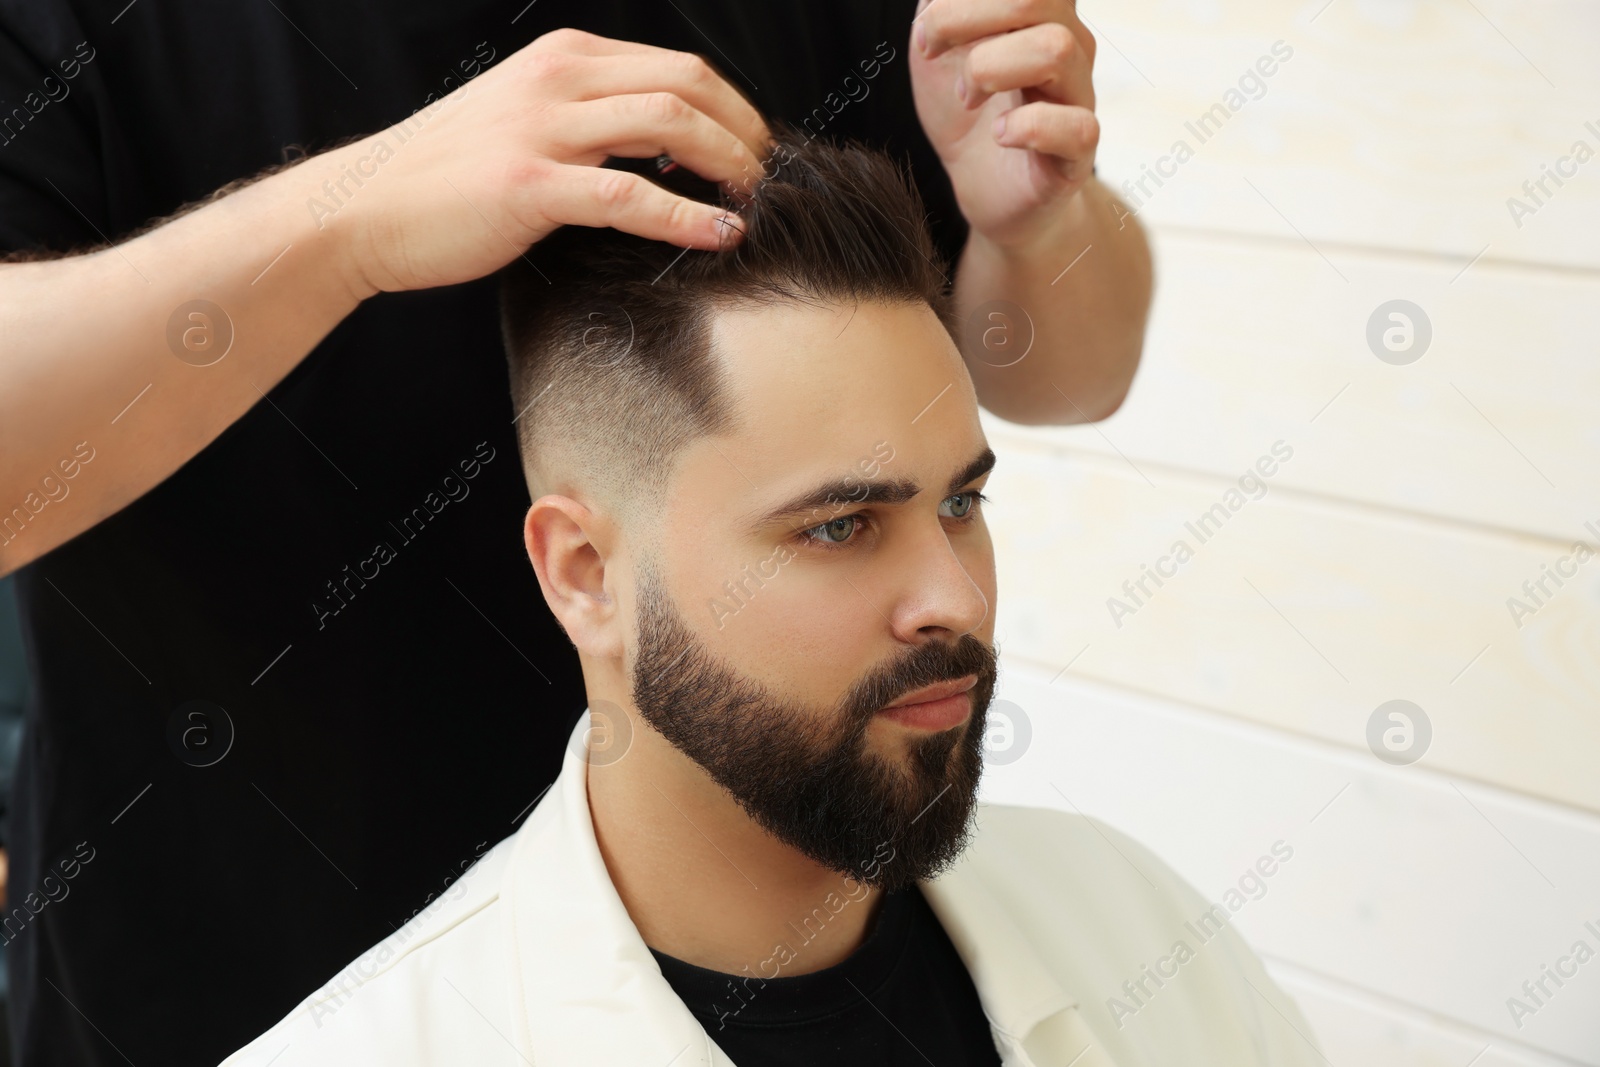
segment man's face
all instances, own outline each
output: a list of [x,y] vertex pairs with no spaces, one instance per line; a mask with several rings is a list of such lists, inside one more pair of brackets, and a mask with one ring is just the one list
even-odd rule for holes
[[[697,763],[771,833],[824,866],[890,889],[935,875],[964,848],[980,774],[984,718],[997,678],[992,644],[995,585],[992,546],[976,494],[986,480],[986,451],[970,379],[952,342],[925,305],[858,305],[726,311],[715,319],[713,343],[744,426],[734,435],[697,440],[681,456],[655,544],[639,555],[635,632],[630,641],[632,697],[643,719]],[[943,702],[944,719],[917,723],[881,711],[924,685],[953,681],[975,683],[965,696]],[[833,492],[793,510],[786,505],[832,483]]]

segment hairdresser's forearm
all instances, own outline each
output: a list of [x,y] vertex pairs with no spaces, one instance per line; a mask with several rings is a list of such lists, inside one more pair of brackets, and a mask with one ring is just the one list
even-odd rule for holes
[[[328,332],[360,303],[360,287],[341,242],[346,228],[331,224],[319,230],[306,207],[306,197],[341,153],[336,151],[273,174],[120,245],[68,258],[0,265],[0,575],[14,571],[120,510],[176,471],[271,390]],[[219,306],[231,323],[231,349],[214,365],[195,366],[207,357],[191,351],[187,362],[174,352],[168,337],[176,311],[197,298]],[[178,332],[202,352],[222,334],[206,335],[204,320],[179,315]]]
[[[1151,255],[1145,235],[1134,218],[1097,179],[1091,178],[1062,210],[1057,225],[1044,231],[1026,248],[999,248],[976,232],[970,234],[957,270],[954,291],[960,321],[965,324],[987,301],[1002,300],[1022,307],[1033,326],[1032,348],[1025,357],[1004,367],[1013,357],[1006,349],[966,351],[967,364],[983,407],[1005,419],[1024,424],[1065,424],[1099,420],[1113,414],[1126,396],[1141,356],[1153,285]],[[982,339],[984,329],[963,329],[963,339]],[[1027,324],[1009,323],[1013,340]]]

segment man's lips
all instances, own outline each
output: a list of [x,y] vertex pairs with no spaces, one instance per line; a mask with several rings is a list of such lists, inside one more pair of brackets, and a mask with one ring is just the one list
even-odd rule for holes
[[881,710],[880,714],[904,725],[933,730],[949,729],[963,722],[971,714],[972,702],[969,692],[978,682],[975,674],[955,681],[939,683],[913,691]]
[[962,678],[952,681],[937,683],[912,691],[886,707],[893,708],[916,703],[930,702],[968,691],[977,684],[977,675],[968,675]]

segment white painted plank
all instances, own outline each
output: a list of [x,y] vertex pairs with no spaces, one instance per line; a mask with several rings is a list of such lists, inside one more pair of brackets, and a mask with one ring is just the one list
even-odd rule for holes
[[[1112,418],[1090,427],[1019,427],[990,421],[1000,432],[1128,458],[1140,466],[1176,465],[1236,479],[1273,440],[1285,439],[1297,452],[1273,483],[1380,506],[1534,533],[1571,543],[1600,516],[1600,278],[1478,264],[1456,278],[1457,268],[1371,255],[1339,257],[1347,283],[1305,248],[1156,232],[1158,287],[1143,364],[1126,403]],[[1432,338],[1420,359],[1406,366],[1382,362],[1367,346],[1366,327],[1376,308],[1395,297],[1413,301],[1429,319]]]
[[[1349,245],[1418,251],[1466,259],[1485,251],[1489,259],[1600,267],[1600,157],[1559,164],[1571,175],[1559,186],[1545,177],[1545,195],[1529,199],[1522,183],[1541,178],[1581,141],[1600,151],[1600,69],[1592,51],[1600,35],[1600,7],[1579,1],[1514,4],[1506,0],[1447,3],[1413,0],[1312,0],[1298,4],[1170,0],[1146,4],[1089,3],[1080,10],[1102,41],[1097,63],[1098,112],[1105,130],[1098,156],[1101,176],[1115,187],[1158,166],[1171,176],[1127,195],[1145,220],[1268,235],[1332,246]],[[1514,216],[1507,200],[1521,196],[1534,214]],[[1211,127],[1198,127],[1199,117],[1220,105]],[[1180,163],[1173,147],[1181,140],[1193,154]]]
[[1334,1067],[1595,1067],[1596,1059],[1579,1060],[1540,1052],[1433,1014],[1310,974],[1303,969],[1268,958],[1268,973],[1294,998],[1321,1039],[1325,1056]]
[[[1382,703],[1399,698],[1417,703],[1433,725],[1427,767],[1600,811],[1600,561],[1592,560],[1518,627],[1506,602],[1558,555],[1547,543],[1346,508],[1280,490],[1253,501],[1234,490],[1239,509],[1229,513],[1223,485],[1169,476],[1151,487],[1118,460],[1046,455],[1013,444],[1005,446],[986,490],[999,577],[997,616],[1007,651],[1058,666],[1074,660],[1074,672],[1366,751],[1367,720]],[[1226,518],[1220,527],[1196,523],[1214,507]],[[1172,573],[1159,587],[1145,573],[1148,566]],[[1194,554],[1180,566],[1172,552],[1180,541]]]

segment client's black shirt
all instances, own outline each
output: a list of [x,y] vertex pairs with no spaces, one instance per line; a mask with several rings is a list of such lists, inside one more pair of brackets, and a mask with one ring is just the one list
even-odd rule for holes
[[[727,974],[698,967],[651,949],[664,977],[720,1047],[740,1067],[811,1067],[816,1064],[886,1067],[982,1067],[1001,1063],[974,985],[958,953],[919,890],[914,888],[886,895],[862,945],[844,961],[820,971],[770,979]],[[798,935],[788,943],[801,960],[806,950]]]

